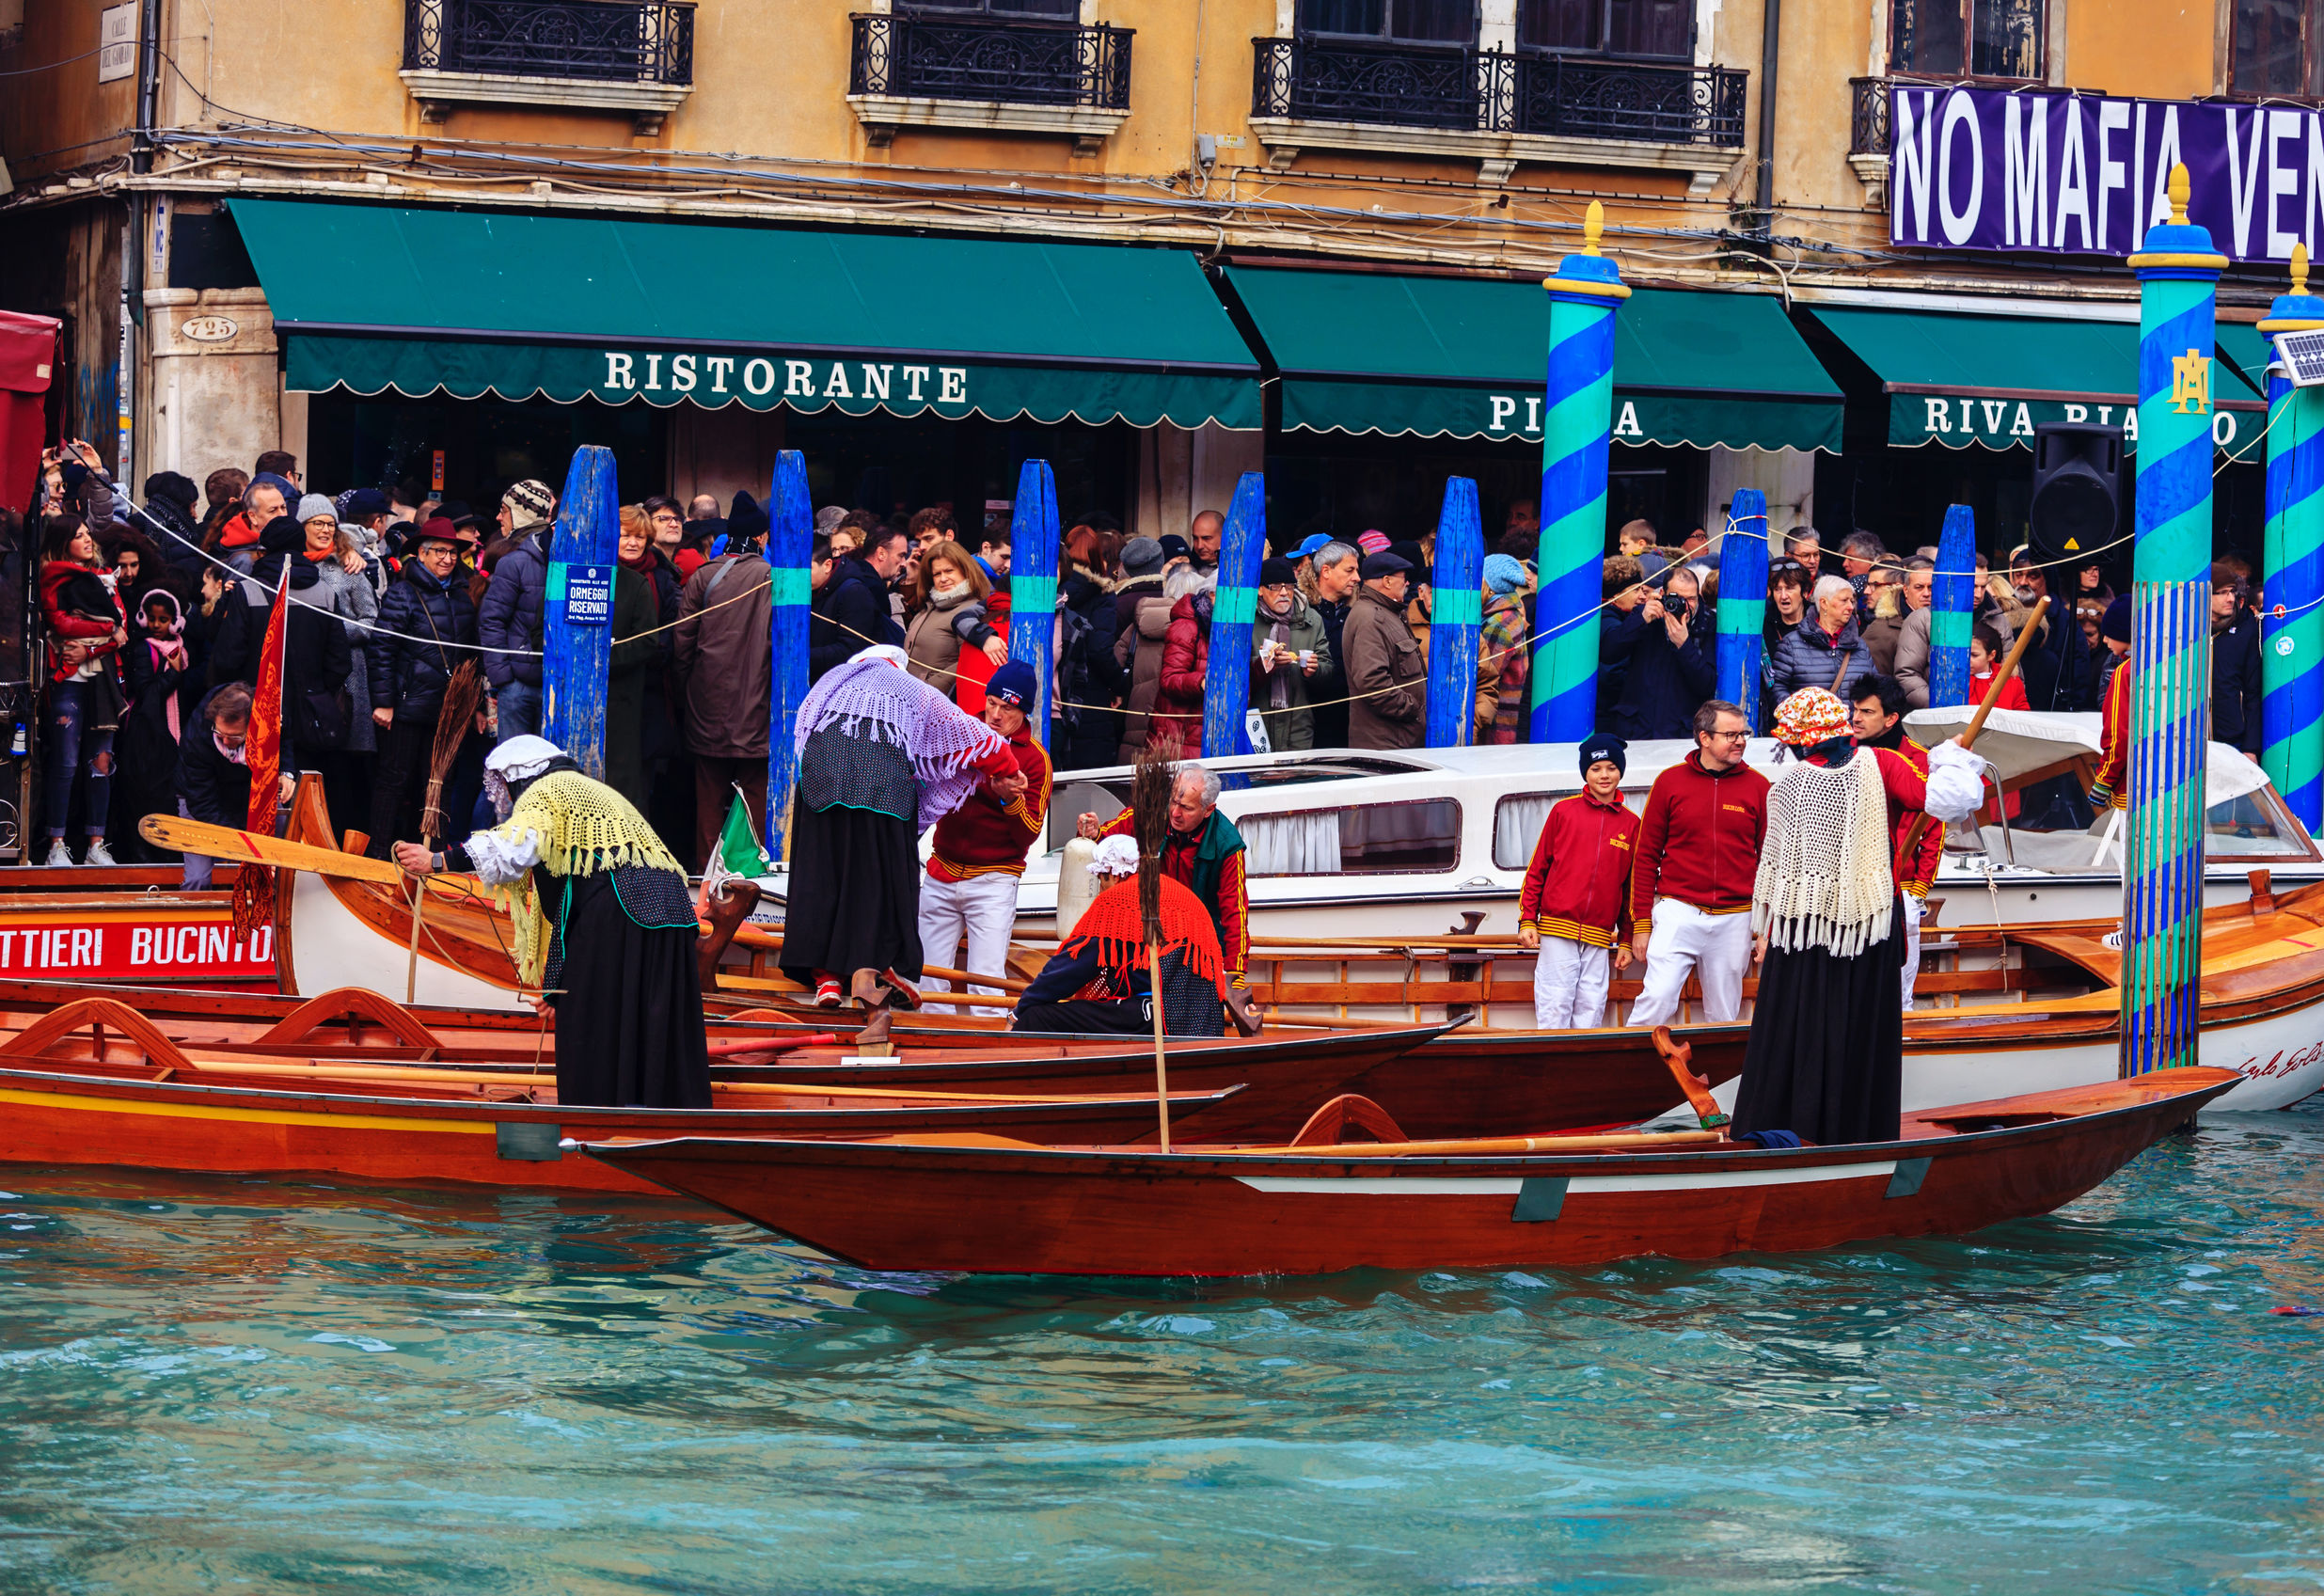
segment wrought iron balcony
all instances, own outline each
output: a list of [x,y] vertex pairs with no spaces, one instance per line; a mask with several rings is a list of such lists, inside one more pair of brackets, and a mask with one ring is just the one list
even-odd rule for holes
[[1739,70],[1572,56],[1293,38],[1255,39],[1254,117],[1562,137],[1741,147],[1747,73]]
[[1072,107],[1125,114],[1129,109],[1131,30],[1115,26],[975,16],[940,17],[908,13],[854,14],[849,92],[855,96]]
[[1851,78],[1850,154],[1855,155],[1887,155],[1890,149],[1890,105],[1888,78]]
[[403,64],[405,73],[482,75],[681,87],[690,85],[695,6],[688,0],[407,0]]

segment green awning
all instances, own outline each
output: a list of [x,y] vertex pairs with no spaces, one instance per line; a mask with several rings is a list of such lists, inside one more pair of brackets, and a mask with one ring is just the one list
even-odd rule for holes
[[[2135,400],[2139,333],[2136,323],[1813,305],[1810,312],[1873,370],[1889,396],[1889,443],[1900,446],[2031,448],[2035,426],[2057,420],[2124,426],[2126,450],[2137,449]],[[2244,352],[2228,325],[2222,324],[2220,353],[2227,357],[2213,367],[2214,435],[2222,450],[2238,454],[2254,447],[2264,427],[2264,403],[2235,371]],[[2256,343],[2256,332],[2239,329]]]
[[[1539,284],[1237,266],[1226,274],[1282,371],[1284,429],[1538,440],[1551,302]],[[1842,396],[1770,295],[1640,289],[1620,308],[1616,325],[1614,437],[1616,441],[1839,450]]]
[[1262,425],[1257,366],[1193,256],[1185,251],[237,198],[229,204],[286,342],[291,389],[577,400],[909,415],[1202,425],[1255,430]]

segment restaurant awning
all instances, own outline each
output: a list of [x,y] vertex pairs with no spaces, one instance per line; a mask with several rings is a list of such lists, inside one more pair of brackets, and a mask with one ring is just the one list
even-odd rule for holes
[[[1234,266],[1225,274],[1281,371],[1284,429],[1539,440],[1551,301],[1538,283]],[[1616,322],[1614,438],[1619,442],[1839,450],[1843,398],[1771,296],[1640,289],[1624,303]]]
[[1262,424],[1257,365],[1192,255],[1175,250],[238,198],[229,202],[285,341],[291,389],[575,400],[910,415],[1203,425],[1252,430]]
[[[2126,450],[2137,450],[2136,400],[2139,329],[2136,323],[1949,311],[1894,309],[1812,304],[1809,310],[1876,373],[1889,399],[1889,443],[1907,447],[1934,442],[1950,447],[2030,448],[2036,425],[2059,420],[2124,426]],[[2245,350],[2228,324],[2222,324],[2212,391],[2215,439],[2222,450],[2239,453],[2253,447],[2264,429],[2264,403],[2237,371]]]

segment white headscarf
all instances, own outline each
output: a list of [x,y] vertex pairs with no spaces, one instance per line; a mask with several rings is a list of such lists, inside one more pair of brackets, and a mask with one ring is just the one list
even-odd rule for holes
[[498,813],[505,818],[514,807],[513,785],[541,776],[554,761],[567,757],[564,751],[544,737],[528,734],[508,738],[494,748],[485,757],[483,785]]

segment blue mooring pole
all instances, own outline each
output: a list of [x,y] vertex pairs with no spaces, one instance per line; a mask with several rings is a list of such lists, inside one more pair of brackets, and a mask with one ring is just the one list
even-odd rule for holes
[[769,747],[765,836],[767,855],[776,864],[786,861],[792,802],[798,773],[795,726],[808,687],[814,514],[802,452],[787,450],[778,453],[768,500],[771,526],[765,551],[771,579]]
[[1206,759],[1251,752],[1245,723],[1250,699],[1251,632],[1256,611],[1257,580],[1265,555],[1265,484],[1263,473],[1253,471],[1240,477],[1223,533],[1207,665],[1201,752]]
[[1427,710],[1427,747],[1468,747],[1474,740],[1477,675],[1481,618],[1482,534],[1478,485],[1472,479],[1455,476],[1447,479],[1436,539],[1431,591]]
[[1011,523],[1009,657],[1032,664],[1036,680],[1036,702],[1027,720],[1031,735],[1045,751],[1049,746],[1060,529],[1053,474],[1048,462],[1030,458],[1022,463]]
[[1974,569],[1976,535],[1973,511],[1968,505],[1955,504],[1948,508],[1939,536],[1937,567],[1933,579],[1930,613],[1929,700],[1931,706],[1955,706],[1969,703],[1969,644],[1976,600]]
[[614,570],[618,552],[619,503],[615,459],[609,448],[582,445],[573,457],[553,529],[543,616],[544,735],[569,754],[586,775],[603,780]]
[[1746,488],[1734,493],[1718,546],[1718,571],[1716,692],[1720,698],[1741,707],[1747,725],[1755,731],[1760,724],[1767,579],[1770,561],[1768,522],[1763,491]]

